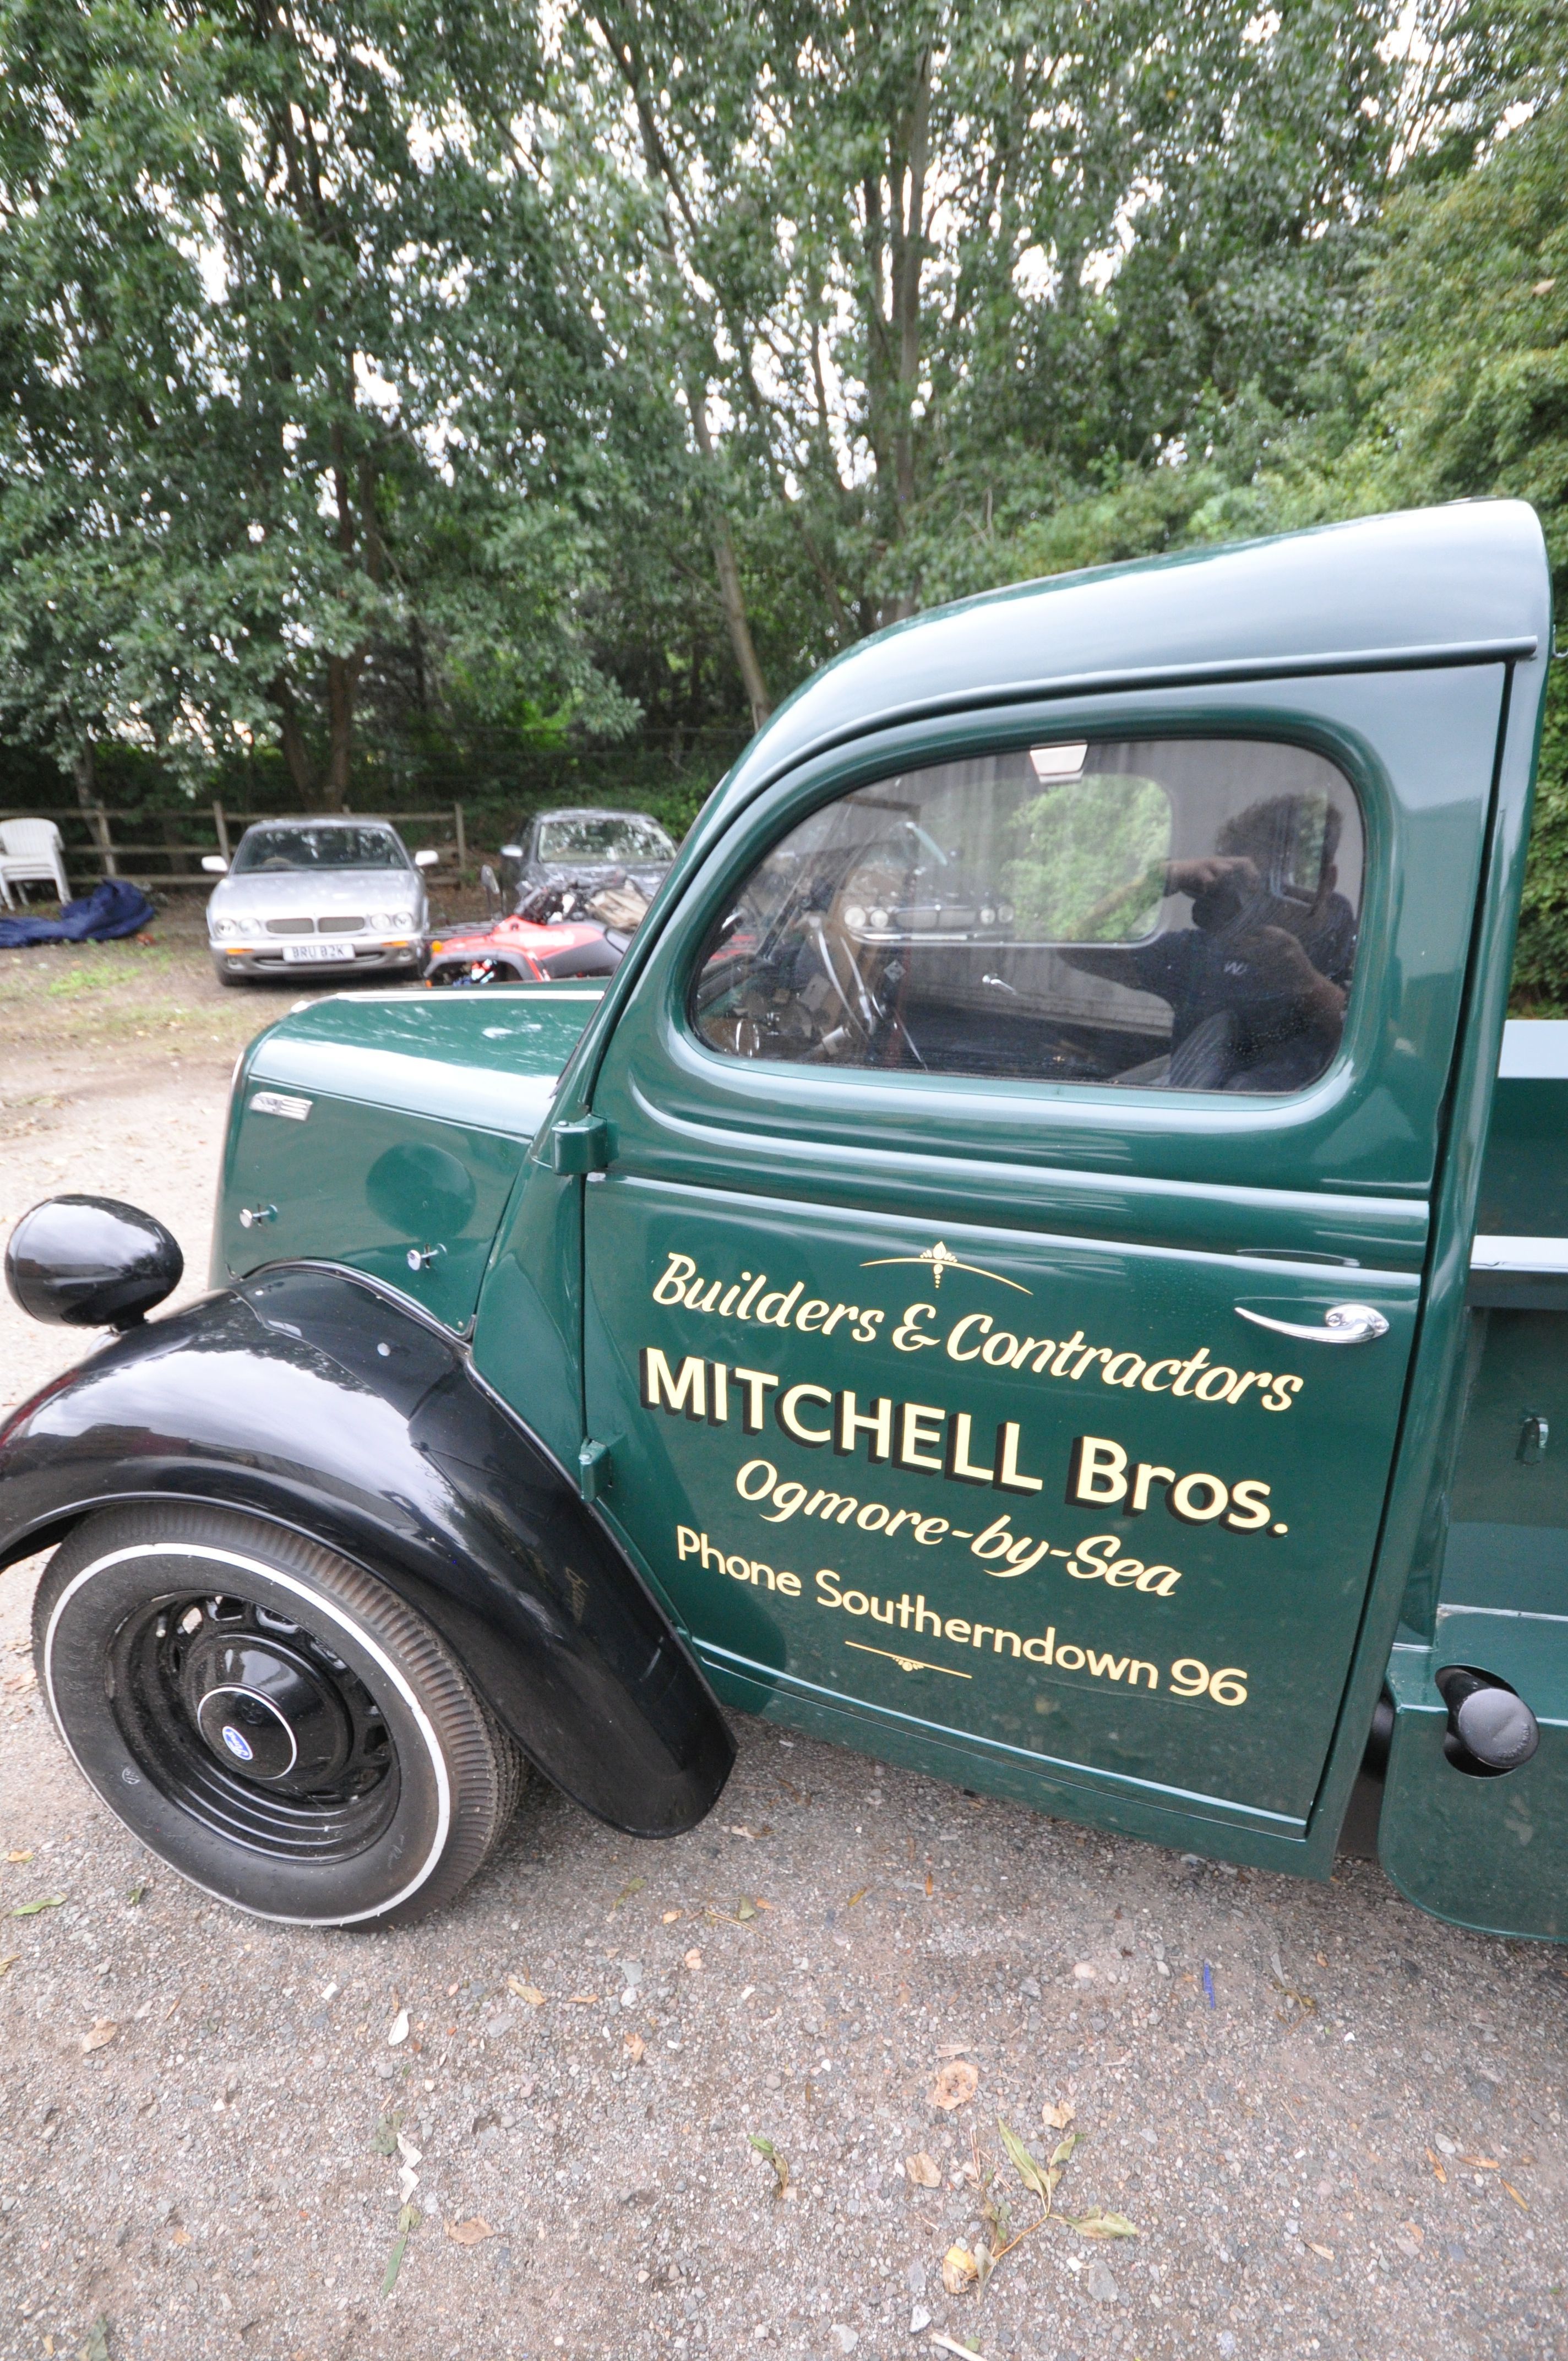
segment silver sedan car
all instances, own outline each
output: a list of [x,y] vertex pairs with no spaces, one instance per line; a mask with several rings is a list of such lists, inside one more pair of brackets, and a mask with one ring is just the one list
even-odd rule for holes
[[278,818],[254,824],[246,831],[229,864],[214,854],[203,857],[203,868],[223,876],[206,907],[209,944],[219,982],[229,985],[248,978],[295,976],[302,971],[419,972],[430,928],[423,870],[439,860],[434,851],[411,856],[394,828],[383,821],[341,818]]

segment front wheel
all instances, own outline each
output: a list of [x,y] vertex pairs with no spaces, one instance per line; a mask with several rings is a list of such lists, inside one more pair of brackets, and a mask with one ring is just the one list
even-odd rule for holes
[[334,1552],[252,1517],[195,1505],[104,1511],[81,1525],[53,1556],[34,1602],[34,1641],[38,1679],[66,1746],[100,1795],[141,1841],[196,1885],[259,1916],[312,1926],[382,1927],[409,1924],[449,1901],[477,1870],[510,1818],[522,1777],[522,1761],[436,1632],[384,1584]]

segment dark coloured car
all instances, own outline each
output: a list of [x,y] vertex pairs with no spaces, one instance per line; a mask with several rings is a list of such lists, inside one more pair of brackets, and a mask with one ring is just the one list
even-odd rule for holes
[[625,878],[650,899],[674,861],[676,846],[663,827],[646,813],[583,807],[538,814],[519,839],[502,845],[503,879],[515,906],[543,887],[557,887],[569,883],[588,886]]

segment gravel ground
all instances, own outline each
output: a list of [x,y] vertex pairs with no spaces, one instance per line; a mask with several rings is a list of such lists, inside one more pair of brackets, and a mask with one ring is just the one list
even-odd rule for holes
[[[1201,1864],[997,1805],[742,1719],[735,1778],[706,1826],[663,1846],[617,1838],[536,1784],[487,1872],[443,1917],[396,1936],[273,1931],[211,1905],[140,1850],[82,1785],[55,1740],[31,1679],[26,1633],[35,1563],[0,1589],[0,2355],[344,2361],[669,2356],[893,2356],[954,2349],[1025,2361],[1306,2356],[1526,2361],[1567,2355],[1562,1952],[1464,1936],[1408,1908],[1370,1862],[1343,1861],[1328,1888]],[[201,1280],[227,1069],[239,1040],[277,1007],[213,984],[187,928],[159,928],[168,958],[0,968],[0,1213],[65,1185],[130,1195],[170,1222]],[[1039,2213],[1003,2157],[998,2115],[1044,2159],[1065,2133],[1080,2136],[1055,2196],[1059,2216],[1120,2213],[1138,2235],[1102,2241]],[[0,1308],[1,1394],[16,1400],[75,1353]],[[943,2286],[999,2227],[1026,2234],[978,2294]]]

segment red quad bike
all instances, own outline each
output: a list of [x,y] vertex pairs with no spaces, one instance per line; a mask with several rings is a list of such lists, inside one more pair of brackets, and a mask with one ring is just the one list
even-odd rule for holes
[[618,968],[647,904],[645,896],[621,878],[592,884],[571,881],[542,887],[521,903],[515,915],[461,927],[433,941],[424,980],[427,986],[461,988],[609,976]]

